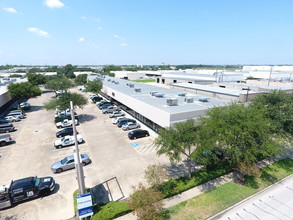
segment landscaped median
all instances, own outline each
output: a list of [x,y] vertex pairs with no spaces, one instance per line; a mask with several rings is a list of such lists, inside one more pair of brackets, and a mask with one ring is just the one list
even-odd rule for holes
[[[293,159],[286,158],[265,167],[261,168],[262,174],[260,178],[249,177],[245,178],[245,183],[241,185],[232,182],[226,183],[205,193],[167,209],[164,214],[164,215],[167,220],[169,215],[171,219],[205,219],[246,198],[282,179],[293,173]],[[202,170],[194,174],[191,179],[185,178],[171,179],[163,184],[158,188],[164,195],[167,198],[183,192],[196,186],[200,185],[230,172],[229,168],[223,168],[223,169],[212,171]],[[95,213],[91,219],[112,219],[133,211],[128,206],[127,202],[121,202],[110,202],[105,205],[100,206],[96,204],[94,209]],[[74,200],[76,200],[76,193],[74,196]]]

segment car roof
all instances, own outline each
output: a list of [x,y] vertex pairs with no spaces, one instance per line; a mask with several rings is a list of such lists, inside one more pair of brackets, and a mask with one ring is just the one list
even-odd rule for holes
[[29,177],[25,178],[13,181],[12,186],[13,187],[18,188],[26,186],[32,184],[30,183],[34,183],[33,182],[34,177]]
[[[69,160],[74,159],[74,155],[71,155],[66,157],[68,161]],[[88,158],[88,155],[86,154],[80,154],[82,158]]]

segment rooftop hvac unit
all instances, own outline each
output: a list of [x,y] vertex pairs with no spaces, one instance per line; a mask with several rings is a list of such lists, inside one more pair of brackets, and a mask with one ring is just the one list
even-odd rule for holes
[[119,82],[117,81],[115,81],[115,84],[119,84]]
[[183,100],[187,103],[193,103],[194,99],[192,98],[186,98]]
[[167,99],[167,105],[171,106],[175,106],[178,105],[178,99],[176,98],[171,98]]
[[129,86],[130,88],[134,88],[134,84],[130,83]]
[[115,80],[110,81],[113,83],[115,83]]
[[178,96],[186,96],[187,93],[181,92],[183,93],[178,93]]
[[154,95],[158,98],[161,98],[165,96],[165,94],[161,93],[157,93]]
[[135,88],[135,90],[134,88],[135,92],[141,92],[141,88]]
[[106,80],[109,82],[112,80],[110,79]]
[[201,97],[200,96],[199,101],[204,102],[208,102],[209,100],[210,99],[205,97]]
[[156,96],[154,95],[159,92],[154,91],[151,91],[150,94],[152,96]]

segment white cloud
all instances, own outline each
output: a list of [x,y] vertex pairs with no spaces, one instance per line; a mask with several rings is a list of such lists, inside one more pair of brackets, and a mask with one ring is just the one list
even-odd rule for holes
[[123,47],[127,47],[129,45],[126,43],[121,43],[120,46]]
[[38,28],[31,27],[31,28],[26,29],[30,32],[37,34],[39,36],[44,37],[48,38],[46,37],[50,37],[50,36],[47,32],[42,30]]
[[85,19],[84,20],[88,18],[85,16],[81,16],[81,19]]
[[100,21],[101,23],[101,19],[99,18],[95,19],[94,21],[99,23]]
[[64,4],[59,0],[45,0],[45,5],[50,8],[59,8],[64,7]]
[[120,36],[119,36],[115,34],[114,37],[114,38],[119,39],[120,39]]
[[103,30],[103,28],[99,26],[96,28],[99,30]]
[[17,11],[13,8],[3,8],[6,12],[11,13],[15,13],[16,15]]
[[85,38],[81,37],[77,40],[80,42],[86,41],[85,40]]

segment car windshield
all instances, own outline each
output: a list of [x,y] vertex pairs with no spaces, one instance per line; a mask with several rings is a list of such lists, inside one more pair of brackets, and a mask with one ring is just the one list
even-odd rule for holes
[[66,164],[67,160],[68,161],[67,157],[65,158],[62,160],[61,159],[61,163],[62,165]]
[[38,186],[40,184],[41,180],[40,178],[34,177],[35,186]]
[[65,139],[65,137],[61,138],[61,139],[62,143]]

